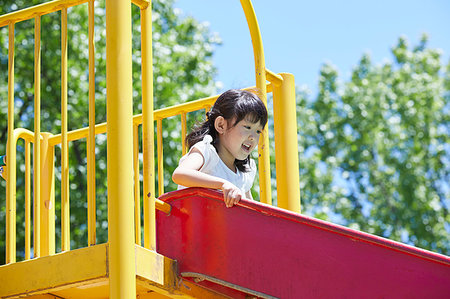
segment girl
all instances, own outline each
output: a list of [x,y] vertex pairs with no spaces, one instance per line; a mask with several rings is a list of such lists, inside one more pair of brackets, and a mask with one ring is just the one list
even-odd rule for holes
[[268,117],[267,110],[263,102],[254,94],[248,91],[240,90],[228,90],[221,95],[207,114],[207,120],[195,128],[186,138],[190,151],[180,159],[179,165],[175,170],[172,177],[174,182],[179,185],[179,189],[186,187],[202,187],[222,190],[226,206],[231,207],[242,198],[252,199],[251,189],[256,172],[256,166],[254,161],[248,157],[258,143],[260,135],[267,122]]

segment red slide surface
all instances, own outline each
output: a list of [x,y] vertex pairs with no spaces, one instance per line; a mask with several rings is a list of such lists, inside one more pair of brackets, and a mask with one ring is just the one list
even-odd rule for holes
[[[159,198],[173,206],[170,215],[157,211],[157,251],[162,254],[178,261],[179,273],[193,272],[200,273],[248,289],[279,298],[450,298],[450,258],[445,256],[393,241],[253,201],[243,200],[235,207],[225,208],[221,192],[200,188],[190,188],[168,193]],[[234,298],[245,298],[246,294],[206,281],[198,283]]]

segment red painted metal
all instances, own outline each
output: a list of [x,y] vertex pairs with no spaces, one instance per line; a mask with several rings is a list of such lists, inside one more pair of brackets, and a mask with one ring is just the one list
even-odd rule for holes
[[[193,272],[202,273],[253,290],[281,298],[450,298],[450,257],[438,254],[344,227],[252,201],[242,200],[236,207],[226,208],[220,192],[201,188],[190,188],[165,194],[160,199],[169,203],[173,207],[170,215],[157,211],[157,251],[179,262],[179,272]],[[241,293],[231,291],[207,282],[208,287],[214,288],[233,297],[244,297]]]

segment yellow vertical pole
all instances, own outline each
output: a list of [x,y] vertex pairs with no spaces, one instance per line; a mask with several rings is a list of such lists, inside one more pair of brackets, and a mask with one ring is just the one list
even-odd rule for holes
[[140,201],[140,180],[139,169],[140,171],[139,162],[139,128],[138,124],[133,124],[133,157],[134,179],[134,212],[135,220],[134,218],[135,226],[135,243],[141,245],[141,224]]
[[164,167],[163,163],[164,161],[163,156],[163,152],[162,131],[162,119],[158,119],[157,122],[157,149],[158,169],[158,195],[161,196],[164,192]]
[[146,8],[141,8],[141,32],[142,78],[142,88],[143,140],[143,187],[144,229],[144,247],[152,250],[156,250],[155,198],[155,180],[154,143],[153,86],[153,70],[152,47],[152,7],[150,2]]
[[16,174],[16,144],[14,136],[14,55],[14,31],[15,24],[10,22],[9,28],[8,63],[8,123],[7,134],[8,134],[6,163],[8,168],[7,175],[6,191],[7,195],[6,206],[6,263],[14,263],[16,260],[16,211],[16,186],[15,182]]
[[280,85],[274,84],[273,93],[275,145],[277,182],[277,196],[278,206],[298,213],[301,211],[300,198],[299,169],[297,127],[296,114],[295,83],[293,74],[282,73],[283,80]]
[[[252,42],[255,62],[255,68],[256,84],[258,95],[267,107],[266,82],[265,61],[261,35],[253,6],[250,0],[241,0],[241,4],[243,8],[248,24]],[[268,135],[268,126],[266,126],[260,139],[258,146],[259,158],[259,164],[258,166],[259,170],[260,192],[260,201],[268,204],[272,204],[270,170],[269,136]]]
[[61,14],[61,131],[62,138],[61,153],[61,247],[62,251],[66,251],[70,250],[70,214],[69,191],[69,172],[68,149],[68,142],[67,133],[68,129],[67,95],[67,50],[68,46],[67,33],[67,8],[63,8]]
[[53,135],[49,133],[42,133],[43,139],[40,144],[41,150],[41,192],[40,197],[41,201],[40,203],[41,243],[41,256],[47,256],[55,253],[55,209],[54,178],[54,146],[49,145],[48,139]]
[[133,202],[133,163],[131,158],[133,153],[132,104],[132,60],[131,37],[131,2],[127,0],[107,0],[106,5],[106,36],[107,60],[107,152],[108,213],[109,225],[108,233],[109,243],[110,298],[136,298],[135,255],[134,247]]
[[94,0],[89,0],[89,40],[88,44],[89,48],[89,129],[87,143],[87,179],[88,201],[88,245],[91,246],[96,244],[96,191],[95,168],[95,92],[95,57],[94,34]]
[[40,238],[41,234],[40,229],[40,195],[41,175],[40,168],[41,170],[40,145],[40,103],[40,80],[41,64],[40,60],[41,52],[40,46],[41,38],[41,18],[39,15],[35,17],[35,56],[34,79],[34,87],[35,91],[34,100],[34,140],[33,169],[34,181],[33,179],[34,195],[34,257],[40,257],[41,255],[40,251],[41,245]]
[[185,155],[187,152],[186,140],[187,130],[187,124],[186,113],[184,112],[182,112],[181,117],[181,125],[182,131],[181,135],[182,141],[182,155]]
[[30,160],[30,143],[27,139],[25,142],[25,259],[28,260],[31,256],[30,252],[31,246],[30,242],[31,232],[31,198],[30,185],[31,187],[30,180],[31,175],[30,167],[31,169]]

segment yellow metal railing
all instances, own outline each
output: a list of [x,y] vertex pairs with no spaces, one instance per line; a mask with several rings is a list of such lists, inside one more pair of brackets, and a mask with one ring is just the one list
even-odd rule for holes
[[[19,140],[25,141],[25,259],[31,259],[31,248],[35,257],[55,254],[55,146],[61,146],[61,251],[70,251],[69,142],[86,138],[87,158],[88,246],[96,245],[95,135],[107,133],[108,170],[108,239],[110,251],[111,295],[122,293],[126,297],[134,296],[129,287],[135,285],[131,274],[134,257],[134,243],[141,244],[141,213],[143,209],[144,247],[151,250],[156,250],[155,217],[155,208],[170,213],[170,206],[155,198],[154,126],[156,121],[157,134],[156,138],[158,194],[164,193],[163,120],[178,115],[181,120],[182,155],[188,152],[184,139],[187,133],[187,114],[200,110],[208,111],[218,96],[214,96],[154,111],[153,106],[153,90],[151,2],[146,0],[131,1],[141,9],[142,114],[132,117],[131,46],[130,0],[106,0],[107,64],[107,123],[95,124],[94,0],[56,0],[12,13],[0,17],[0,27],[9,26],[8,61],[8,121],[6,211],[6,264],[14,263],[16,259],[16,146]],[[292,74],[276,74],[266,69],[261,36],[251,0],[240,0],[250,29],[255,61],[256,87],[248,88],[257,91],[262,100],[267,104],[267,92],[273,92],[278,206],[300,212],[300,197],[298,167],[297,132],[295,116],[295,84]],[[88,2],[89,38],[89,127],[68,131],[67,96],[68,49],[67,26],[67,8]],[[41,131],[40,107],[41,49],[41,16],[56,11],[61,11],[61,133],[54,135]],[[14,127],[14,30],[16,22],[35,19],[34,106],[34,132]],[[269,137],[267,125],[258,147],[259,160],[260,201],[271,204]],[[140,186],[140,151],[142,155],[143,191]],[[142,126],[142,153],[139,148],[139,126]],[[31,172],[33,168],[33,202],[31,198]],[[34,212],[33,225],[31,229],[31,204]],[[33,166],[31,166],[31,148],[29,144],[33,144]],[[35,238],[31,244],[31,232]],[[134,229],[134,236],[128,233]],[[144,204],[141,209],[141,196]]]

